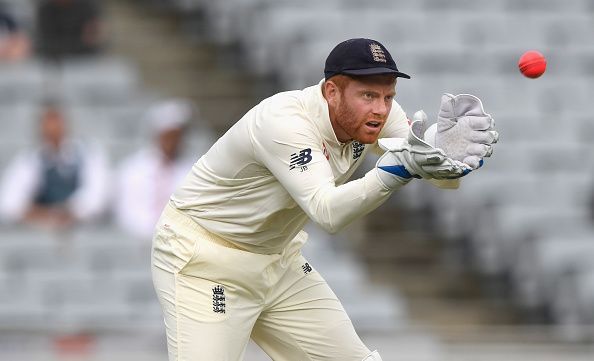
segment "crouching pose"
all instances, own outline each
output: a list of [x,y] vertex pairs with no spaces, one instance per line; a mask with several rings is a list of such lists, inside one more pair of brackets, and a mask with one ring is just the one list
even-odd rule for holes
[[[280,93],[264,100],[249,111],[196,162],[165,208],[157,225],[153,242],[152,266],[154,285],[163,308],[170,361],[241,361],[250,336],[274,361],[334,360],[339,361],[381,361],[379,352],[369,350],[360,339],[340,302],[322,277],[299,252],[308,238],[302,227],[310,219],[332,234],[378,207],[394,192],[417,177],[440,183],[451,183],[481,166],[483,157],[490,155],[497,138],[492,119],[484,110],[479,99],[471,95],[443,95],[437,124],[426,129],[426,116],[422,111],[415,113],[411,124],[394,98],[397,78],[411,78],[400,72],[388,50],[379,42],[368,39],[350,39],[337,45],[328,56],[325,66],[325,79],[306,89]],[[382,154],[376,166],[359,179],[348,180],[370,151]]]

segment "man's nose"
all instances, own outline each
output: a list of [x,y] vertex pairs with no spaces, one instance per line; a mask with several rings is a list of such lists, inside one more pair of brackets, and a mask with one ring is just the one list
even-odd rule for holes
[[379,116],[384,116],[386,115],[388,110],[388,106],[383,100],[379,99],[375,102],[374,103],[374,108],[373,110],[374,114],[381,115]]

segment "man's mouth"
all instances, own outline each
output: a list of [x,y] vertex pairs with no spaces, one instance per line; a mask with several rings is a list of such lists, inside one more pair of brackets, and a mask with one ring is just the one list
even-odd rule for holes
[[371,128],[378,128],[380,127],[382,123],[379,121],[370,121],[366,123],[366,127],[367,126]]

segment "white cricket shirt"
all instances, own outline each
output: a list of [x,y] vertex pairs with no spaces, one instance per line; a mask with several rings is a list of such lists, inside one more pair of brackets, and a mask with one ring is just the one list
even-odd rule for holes
[[[269,254],[281,252],[286,245],[303,227],[309,218],[329,232],[336,232],[353,220],[373,210],[386,200],[392,192],[381,183],[375,168],[366,173],[362,178],[347,182],[369,151],[377,149],[377,145],[364,145],[354,141],[343,143],[338,141],[331,125],[327,103],[322,94],[322,83],[297,91],[282,92],[266,99],[249,111],[233,126],[198,160],[171,199],[174,206],[189,215],[204,228],[251,252]],[[380,137],[406,137],[408,132],[407,118],[401,107],[395,101]]]

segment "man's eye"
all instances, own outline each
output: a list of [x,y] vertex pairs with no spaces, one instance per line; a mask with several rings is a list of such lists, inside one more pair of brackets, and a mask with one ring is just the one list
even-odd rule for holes
[[372,99],[373,97],[374,96],[370,93],[364,93],[363,95],[365,99]]

